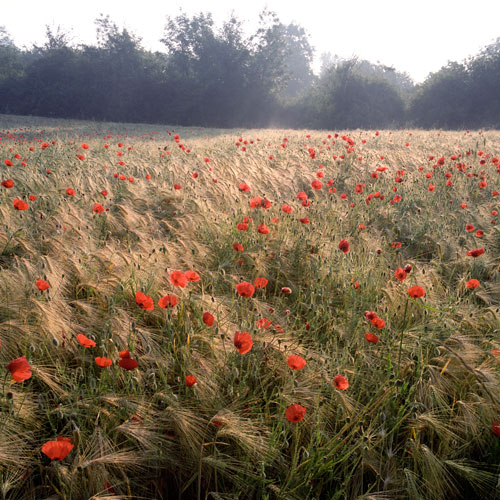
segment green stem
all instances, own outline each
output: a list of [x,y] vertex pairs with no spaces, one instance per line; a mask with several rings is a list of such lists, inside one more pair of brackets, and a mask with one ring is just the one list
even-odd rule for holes
[[402,350],[403,336],[405,330],[406,324],[406,317],[408,304],[409,300],[407,296],[405,305],[403,321],[400,337],[399,352],[398,357],[398,361],[397,378],[399,378],[400,372],[400,367]]

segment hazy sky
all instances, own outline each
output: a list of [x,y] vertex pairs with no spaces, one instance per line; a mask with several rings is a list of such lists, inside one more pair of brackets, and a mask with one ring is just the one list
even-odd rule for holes
[[320,53],[329,51],[342,57],[358,56],[368,60],[394,66],[398,70],[408,72],[417,82],[423,81],[429,72],[436,71],[448,61],[460,61],[466,57],[477,53],[479,49],[500,37],[500,0],[415,0],[411,2],[403,0],[255,0],[244,2],[232,2],[193,0],[136,1],[120,0],[87,0],[83,2],[73,2],[69,0],[17,0],[2,1],[0,24],[5,26],[18,46],[30,46],[34,43],[43,44],[45,37],[45,24],[71,31],[74,42],[95,43],[94,21],[100,13],[109,14],[112,21],[131,30],[142,38],[144,47],[155,50],[162,50],[161,38],[167,15],[176,16],[182,9],[187,15],[210,11],[218,25],[227,18],[232,9],[243,22],[248,33],[254,32],[258,19],[258,13],[266,6],[277,13],[282,23],[296,22],[305,28],[316,51],[315,71],[319,69]]

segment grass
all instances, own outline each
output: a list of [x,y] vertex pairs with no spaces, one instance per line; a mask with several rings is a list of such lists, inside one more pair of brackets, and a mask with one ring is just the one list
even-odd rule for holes
[[[13,179],[15,187],[0,190],[0,497],[4,499],[173,498],[192,499],[498,499],[500,440],[491,430],[500,419],[499,260],[498,198],[491,193],[499,187],[500,132],[380,131],[313,132],[286,130],[212,130],[0,116],[0,180]],[[62,461],[51,460],[40,448],[59,436],[71,438],[74,447]],[[16,383],[6,365],[21,356],[27,357],[33,376]],[[269,283],[248,299],[237,295],[235,284],[265,276]],[[182,288],[173,286],[168,276],[175,270],[195,270],[202,278]],[[233,342],[235,331],[248,331],[254,340],[250,352],[240,355]],[[289,423],[284,414],[293,403],[306,408],[304,420]],[[119,366],[120,352],[127,349],[139,367],[130,371]],[[138,290],[153,298],[155,310],[145,311],[135,302]],[[291,370],[285,360],[294,353],[308,362],[302,370]],[[177,306],[161,309],[157,300],[169,293],[179,297]],[[374,311],[386,324],[378,330],[365,318],[365,311]],[[258,196],[272,201],[270,208],[249,208],[250,199]],[[348,389],[337,389],[333,380],[338,373],[348,378]],[[96,356],[110,357],[114,364],[103,369],[93,361]],[[413,267],[403,282],[394,277],[397,267]],[[97,343],[85,349],[75,338],[79,332]],[[408,298],[407,289],[422,286],[426,297]],[[25,212],[13,209],[15,197],[30,204]],[[476,258],[467,256],[467,250],[484,247],[486,253]],[[212,327],[202,322],[204,311],[216,318]],[[40,292],[34,283],[43,278],[51,288]],[[247,232],[235,228],[246,217],[251,218]],[[303,206],[296,194],[305,191],[311,206]],[[368,331],[380,337],[375,345],[364,338]],[[337,246],[343,238],[351,245],[346,254]],[[474,277],[481,285],[472,291],[465,284]],[[186,386],[185,375],[195,375],[196,385]],[[98,214],[92,210],[97,202],[109,211]],[[310,187],[314,178],[323,182],[320,191]],[[271,229],[268,235],[256,231],[262,223]],[[289,215],[280,210],[283,202],[293,207]],[[251,186],[248,194],[239,190],[242,181]],[[234,251],[233,243],[242,243],[244,251]],[[350,148],[342,134],[355,140]]]

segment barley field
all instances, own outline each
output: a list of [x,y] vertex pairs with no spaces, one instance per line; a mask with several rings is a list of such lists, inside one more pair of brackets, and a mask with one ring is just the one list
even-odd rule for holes
[[347,131],[267,130],[225,130],[73,121],[0,115],[0,498],[12,500],[51,499],[281,499],[500,499],[500,197],[500,131],[351,130]]

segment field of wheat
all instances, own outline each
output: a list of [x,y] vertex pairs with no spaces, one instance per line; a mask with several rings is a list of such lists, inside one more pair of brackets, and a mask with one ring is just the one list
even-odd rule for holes
[[152,125],[115,124],[0,116],[0,494],[2,499],[298,499],[491,499],[500,497],[500,207],[500,131],[374,131],[219,130]]

